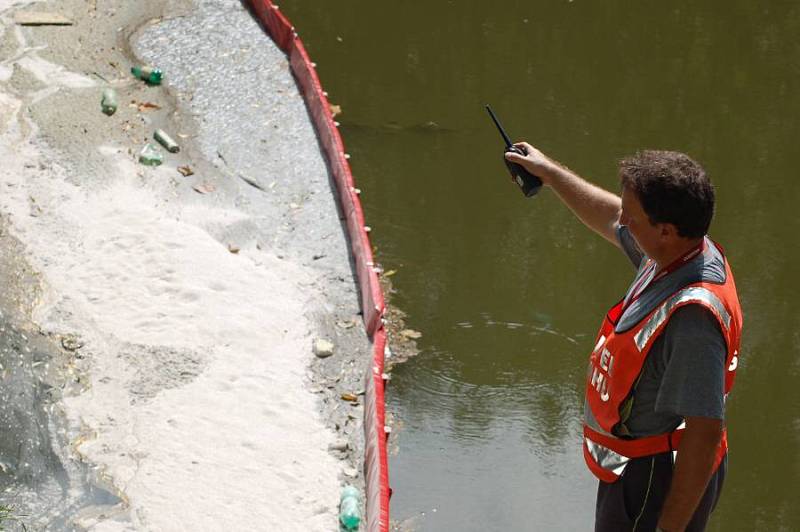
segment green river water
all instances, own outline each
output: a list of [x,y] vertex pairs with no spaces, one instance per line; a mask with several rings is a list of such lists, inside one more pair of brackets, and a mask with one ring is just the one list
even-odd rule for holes
[[742,356],[737,382],[726,408],[731,450],[729,476],[709,530],[800,530],[800,506],[793,502],[800,478],[800,356],[800,314],[791,301],[799,289],[796,209],[800,199],[796,160],[800,98],[800,4],[795,2],[513,1],[495,4],[473,1],[382,2],[352,1],[280,4],[306,43],[332,101],[342,106],[342,131],[382,266],[396,271],[392,304],[408,313],[408,326],[422,332],[419,356],[394,368],[386,406],[396,419],[397,446],[390,457],[392,517],[405,530],[591,530],[596,483],[583,466],[579,435],[585,362],[603,312],[621,296],[634,273],[620,253],[580,225],[548,189],[528,200],[510,183],[501,160],[502,145],[482,105],[491,103],[514,139],[526,139],[599,185],[617,191],[616,160],[643,147],[684,150],[705,165],[717,188],[718,209],[710,234],[726,248],[736,275],[745,316]]

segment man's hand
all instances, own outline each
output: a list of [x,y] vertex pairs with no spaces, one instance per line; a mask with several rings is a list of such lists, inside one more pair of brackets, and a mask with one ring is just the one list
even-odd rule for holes
[[505,152],[505,158],[509,161],[522,165],[528,172],[540,178],[544,184],[550,185],[552,181],[554,171],[560,168],[560,166],[530,144],[526,142],[520,142],[513,144],[517,147],[527,152],[525,156],[512,152]]
[[721,440],[723,425],[721,420],[701,417],[687,417],[685,430],[678,448],[677,457],[669,493],[664,503],[658,525],[660,529],[670,532],[683,532],[690,521],[708,485],[712,473],[717,450]]
[[621,201],[620,197],[588,182],[564,166],[548,157],[527,142],[519,142],[514,145],[526,151],[525,157],[508,151],[505,155],[507,160],[521,165],[528,171],[541,179],[544,184],[548,185],[585,225],[616,246],[621,246],[615,234],[621,210]]

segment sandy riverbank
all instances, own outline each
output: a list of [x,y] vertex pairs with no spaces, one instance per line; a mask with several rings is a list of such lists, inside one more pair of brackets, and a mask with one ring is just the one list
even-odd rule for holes
[[[333,530],[340,482],[360,471],[362,408],[338,400],[342,392],[358,392],[368,354],[344,237],[314,134],[283,57],[236,1],[113,1],[71,0],[35,4],[36,10],[55,10],[76,20],[75,26],[24,28],[10,24],[13,9],[31,9],[28,2],[0,0],[0,191],[0,209],[40,282],[41,297],[30,318],[46,335],[77,335],[82,346],[70,355],[81,386],[60,402],[67,424],[68,458],[88,463],[97,481],[119,496],[117,505],[81,508],[72,519],[77,527],[90,530]],[[185,148],[158,168],[141,167],[135,156],[157,127],[165,127]],[[164,62],[166,86],[154,89],[132,80],[127,71],[134,61],[128,39],[149,36],[136,52]],[[109,84],[120,93],[120,110],[110,118],[100,113],[100,93]],[[316,336],[334,339],[337,352],[325,361],[314,359],[310,345]],[[183,178],[176,167],[189,164],[196,174]],[[343,438],[351,451],[329,452]],[[48,516],[31,516],[32,526],[44,526]],[[161,108],[149,111],[138,106],[145,101]],[[151,25],[163,16],[167,25]]]

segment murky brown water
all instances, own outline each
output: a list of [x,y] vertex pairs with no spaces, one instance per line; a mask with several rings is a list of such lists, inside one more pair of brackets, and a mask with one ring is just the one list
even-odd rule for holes
[[800,199],[796,162],[800,100],[800,5],[792,2],[552,2],[511,1],[500,8],[478,1],[380,2],[353,0],[346,3],[282,3],[319,65],[322,82],[345,113],[339,118],[382,264],[396,270],[394,304],[409,313],[409,326],[423,332],[421,356],[394,370],[388,405],[400,422],[399,453],[391,458],[392,516],[417,530],[585,530],[591,528],[595,484],[582,463],[578,438],[584,362],[602,313],[622,294],[633,273],[617,251],[583,228],[548,190],[528,201],[508,181],[500,158],[501,144],[482,106],[491,102],[514,138],[526,138],[597,183],[616,190],[615,160],[644,147],[684,150],[705,164],[717,185],[719,205],[711,236],[725,245],[736,274],[745,316],[744,354],[736,386],[728,404],[730,474],[710,530],[800,530],[800,507],[793,502],[800,477],[800,395],[795,388],[800,377],[800,313],[791,302],[800,285],[795,273],[800,254],[795,244],[800,224],[794,212]]

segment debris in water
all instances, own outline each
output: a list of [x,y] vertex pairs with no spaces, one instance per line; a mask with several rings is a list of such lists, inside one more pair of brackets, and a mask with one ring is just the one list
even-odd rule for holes
[[116,92],[112,88],[107,88],[102,92],[101,107],[103,113],[109,116],[113,115],[117,110],[118,105]]
[[329,357],[333,355],[334,347],[333,343],[327,340],[323,339],[316,339],[313,344],[313,351],[316,356],[320,358],[325,358]]
[[160,110],[161,106],[157,104],[150,102],[136,102],[134,99],[131,103],[132,106],[137,108],[141,112],[145,112],[153,110]]
[[386,277],[390,277],[396,274],[397,272],[398,271],[393,269],[383,273],[383,276]]
[[144,165],[151,166],[157,166],[163,164],[163,155],[154,144],[147,143],[139,154],[139,162]]
[[357,488],[351,486],[347,486],[343,489],[340,500],[339,513],[339,518],[342,528],[349,531],[358,530],[361,522],[361,506],[360,493]]
[[212,192],[215,190],[215,186],[210,183],[205,182],[195,185],[193,188],[195,191],[201,194],[207,194]]
[[336,325],[341,328],[345,329],[349,329],[355,326],[356,322],[353,320],[342,320],[336,322]]
[[422,333],[419,332],[412,329],[405,329],[399,332],[399,334],[405,338],[412,339],[418,339],[422,337]]
[[259,184],[256,180],[250,177],[240,173],[241,174],[238,174],[241,179],[251,186],[262,191],[266,191],[263,186]]
[[342,111],[341,106],[333,104],[330,104],[329,106],[332,118],[334,118],[340,114],[342,113]]
[[190,166],[179,166],[177,169],[179,173],[181,173],[184,177],[188,177],[189,176],[194,175],[194,173]]
[[26,26],[55,25],[60,26],[73,25],[73,21],[57,13],[49,12],[32,12],[16,12],[14,15],[14,20],[16,24]]
[[72,335],[67,335],[61,338],[61,343],[63,348],[69,351],[75,351],[79,349],[84,346],[84,342],[76,336]]
[[175,153],[179,152],[180,148],[178,144],[162,129],[156,129],[154,133],[154,139],[160,143],[166,149],[171,153]]
[[131,68],[131,72],[136,78],[144,81],[150,85],[160,85],[164,76],[160,69],[144,65],[146,66],[135,66]]

